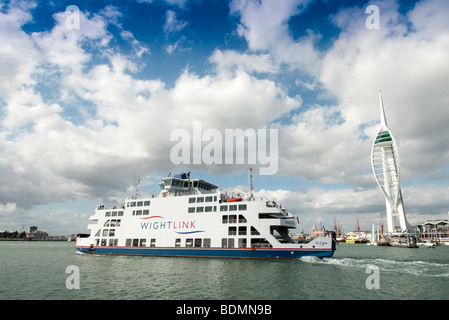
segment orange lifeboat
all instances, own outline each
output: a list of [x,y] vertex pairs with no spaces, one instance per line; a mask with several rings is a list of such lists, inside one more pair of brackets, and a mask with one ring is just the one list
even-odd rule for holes
[[231,198],[226,200],[226,202],[239,202],[243,200],[241,197],[239,198]]

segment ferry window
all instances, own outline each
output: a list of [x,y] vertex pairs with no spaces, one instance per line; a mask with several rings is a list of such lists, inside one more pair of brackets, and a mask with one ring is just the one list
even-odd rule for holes
[[197,188],[198,186],[198,181],[194,181],[194,187]]
[[116,226],[119,227],[121,223],[121,219],[118,219],[116,223]]
[[221,212],[226,211],[227,211],[228,207],[229,206],[223,205],[221,207],[220,205],[220,210]]
[[108,235],[108,229],[103,229],[102,237],[103,235],[103,237],[107,237]]
[[181,239],[180,238],[176,238],[178,239],[175,239],[175,247],[180,247],[181,243]]
[[189,198],[189,203],[195,203],[196,199],[197,198]]
[[150,201],[144,201],[144,206],[150,206]]
[[217,210],[217,206],[214,206],[213,209],[214,212],[218,211]]
[[143,201],[138,201],[137,204],[137,206],[143,206]]
[[229,248],[233,248],[234,246],[234,239],[233,238],[229,238],[228,241],[228,246]]
[[242,215],[239,215],[239,223],[247,223],[247,222],[246,218]]
[[112,216],[117,216],[117,211],[113,211],[112,214]]
[[239,235],[246,235],[247,233],[247,227],[245,226],[242,227],[241,225],[239,228]]
[[251,240],[251,247],[267,247],[269,248],[273,246],[264,238],[254,238],[252,239]]
[[116,225],[116,220],[111,220],[110,226],[113,227],[117,226]]
[[197,203],[203,203],[204,201],[204,197],[198,197],[197,199]]
[[242,204],[240,205],[239,206],[239,210],[243,211],[247,210],[247,205],[246,204]]
[[117,246],[117,239],[109,239],[109,243],[108,246]]
[[222,223],[225,224],[229,223],[228,222],[228,216],[227,215],[223,215],[222,219]]
[[110,221],[111,220],[107,220],[104,224],[104,227],[109,227]]
[[109,232],[109,237],[115,236],[115,229],[110,229]]
[[152,238],[150,243],[150,247],[155,247],[156,243],[156,239],[154,238]]
[[203,247],[210,247],[211,245],[211,239],[209,238],[205,238],[203,241]]
[[105,216],[107,217],[111,216],[111,212],[106,212]]
[[212,198],[213,200],[212,196],[207,196],[205,199],[206,202],[212,202]]
[[247,247],[247,240],[246,238],[242,238],[238,240],[238,246],[243,248]]
[[202,212],[203,212],[203,207],[197,207],[196,210],[197,213]]
[[134,209],[132,215],[134,216],[135,215],[135,211]]
[[137,210],[136,213],[136,215],[142,215],[142,210]]
[[144,247],[142,246],[146,246],[146,239],[140,239],[140,243],[139,246]]
[[188,209],[188,213],[194,213],[195,211],[195,207],[189,207]]
[[100,240],[101,239],[96,239],[96,243],[95,246],[99,246]]
[[143,215],[149,215],[149,210],[147,209],[145,210],[143,210]]
[[202,239],[195,239],[195,241],[194,246],[197,247],[201,247],[202,245]]
[[101,242],[101,246],[106,246],[107,240],[108,239],[102,239]]
[[118,211],[118,216],[123,216],[124,212],[122,211]]
[[101,230],[102,229],[98,230],[96,234],[95,233],[95,237],[96,237],[100,236]]
[[224,248],[228,247],[227,246],[227,238],[222,238],[222,242],[221,246]]
[[260,234],[257,229],[255,229],[252,225],[251,228],[251,235],[260,235]]
[[132,239],[126,239],[125,246],[129,246],[127,247],[131,246],[132,242]]
[[136,206],[136,202],[131,202],[130,205],[130,207],[135,207]]
[[229,211],[237,211],[237,205],[230,205],[229,207]]
[[235,215],[230,215],[229,218],[229,223],[237,223],[237,216]]
[[228,230],[228,235],[236,235],[237,232],[235,231],[237,230],[236,227],[229,227]]
[[212,206],[206,206],[205,208],[205,212],[212,212]]
[[132,244],[133,247],[137,247],[139,244],[139,239],[133,239]]
[[217,196],[214,196],[214,202],[218,201],[217,200]]
[[192,247],[193,245],[193,239],[186,239],[186,245],[184,246],[188,247]]

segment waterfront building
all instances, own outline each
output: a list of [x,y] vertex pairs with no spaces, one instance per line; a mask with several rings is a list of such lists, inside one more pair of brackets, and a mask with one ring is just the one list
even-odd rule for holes
[[407,232],[411,229],[406,219],[402,194],[400,186],[400,173],[398,152],[396,143],[390,130],[387,124],[383,102],[381,92],[379,90],[381,123],[381,128],[373,143],[371,155],[372,169],[377,182],[385,198],[387,218],[387,233]]
[[421,224],[417,224],[417,231],[419,234],[422,241],[430,239],[436,239],[449,240],[449,221],[445,219],[441,219],[437,220],[429,220]]

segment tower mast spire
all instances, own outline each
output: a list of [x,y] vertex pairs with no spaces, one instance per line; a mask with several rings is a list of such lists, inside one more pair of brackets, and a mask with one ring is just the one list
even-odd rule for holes
[[381,90],[379,90],[379,96],[380,106],[381,124],[382,127],[388,128],[387,122],[386,119],[384,107],[383,102]]
[[387,125],[384,107],[381,92],[379,89],[381,123],[381,127],[372,147],[371,158],[373,172],[379,187],[384,195],[386,203],[387,223],[388,232],[392,233],[398,230],[402,232],[407,232],[410,227],[406,219],[400,183],[400,179],[399,158],[396,143],[390,130]]

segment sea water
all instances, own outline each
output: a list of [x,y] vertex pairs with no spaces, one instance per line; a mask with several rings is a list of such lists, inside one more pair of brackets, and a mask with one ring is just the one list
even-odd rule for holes
[[110,256],[82,254],[75,251],[74,242],[19,242],[1,241],[0,246],[0,299],[79,299],[124,300],[147,299],[182,300],[260,300],[347,299],[449,299],[449,246],[442,246],[430,249],[424,247],[415,249],[368,246],[364,244],[339,244],[333,258],[306,257],[293,260],[256,260],[123,256]]

